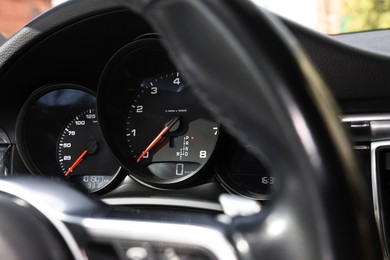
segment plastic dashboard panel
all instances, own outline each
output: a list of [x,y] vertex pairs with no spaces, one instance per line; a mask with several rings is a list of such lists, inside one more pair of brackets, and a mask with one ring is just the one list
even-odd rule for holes
[[[389,49],[386,47],[387,41],[382,41],[390,32],[384,31],[367,32],[334,36],[326,36],[312,31],[290,22],[285,22],[301,43],[325,79],[339,101],[357,100],[384,99],[390,97],[390,89],[388,85],[390,78],[388,71],[390,64],[389,52],[384,56],[383,52]],[[390,108],[386,105],[385,109]],[[355,42],[360,42],[360,44],[354,43]],[[370,43],[375,41],[375,44]]]

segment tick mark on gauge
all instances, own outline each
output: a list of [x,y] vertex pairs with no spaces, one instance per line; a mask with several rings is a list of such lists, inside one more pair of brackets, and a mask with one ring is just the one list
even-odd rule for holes
[[[70,178],[71,181],[77,182],[85,186],[91,192],[96,191],[104,186],[109,182],[114,179],[118,171],[119,167],[115,160],[107,156],[108,148],[102,143],[98,145],[98,140],[102,139],[98,129],[95,109],[90,108],[79,114],[74,116],[72,120],[63,129],[57,147],[57,156],[58,168],[64,176]],[[98,163],[104,160],[105,165]],[[89,180],[87,183],[85,180],[85,175]],[[91,176],[94,176],[93,181],[90,180]],[[76,175],[78,178],[71,178]]]
[[[176,71],[172,71],[154,77],[143,85],[138,88],[132,95],[132,99],[127,103],[129,108],[127,121],[125,127],[129,127],[123,135],[127,142],[127,157],[131,167],[136,167],[137,171],[132,174],[138,176],[151,185],[158,184],[162,186],[166,183],[178,183],[200,171],[207,161],[209,155],[204,152],[211,153],[215,148],[218,135],[214,135],[214,131],[210,131],[216,124],[209,113],[210,109],[199,106],[197,99],[186,89],[190,86],[184,83],[184,79],[180,78],[181,74]],[[141,117],[137,112],[137,107],[141,105],[146,108],[146,104],[153,104],[153,109],[144,112]],[[191,136],[197,136],[196,142],[192,143]],[[131,133],[132,129],[137,129],[136,133]],[[137,160],[132,161],[132,157]]]

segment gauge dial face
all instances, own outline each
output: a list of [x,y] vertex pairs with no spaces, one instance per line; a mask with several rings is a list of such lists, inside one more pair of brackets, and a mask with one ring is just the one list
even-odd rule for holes
[[212,117],[209,110],[200,105],[199,101],[190,90],[190,86],[186,83],[178,72],[169,72],[144,81],[132,97],[128,114],[125,124],[125,136],[130,157],[133,162],[141,171],[138,178],[151,180],[155,183],[174,183],[190,177],[197,173],[207,162],[214,150],[219,134],[219,125]]
[[82,184],[91,192],[97,191],[105,187],[114,179],[120,168],[103,141],[99,128],[95,109],[87,109],[73,118],[64,128],[59,138],[57,148],[57,154],[58,164],[63,175],[70,180]]
[[230,162],[230,169],[228,172],[230,178],[237,192],[255,199],[262,198],[267,198],[271,195],[273,186],[276,185],[277,181],[275,177],[269,173],[269,171],[263,163],[253,155],[246,150],[242,150],[238,149],[236,153],[234,158]]
[[272,174],[265,158],[260,158],[254,155],[250,152],[251,148],[251,145],[241,146],[234,142],[224,148],[234,152],[219,159],[224,161],[218,165],[217,170],[218,174],[217,177],[226,189],[230,192],[244,196],[252,199],[261,200],[267,200],[271,198],[275,189],[277,189],[279,184],[278,179]]

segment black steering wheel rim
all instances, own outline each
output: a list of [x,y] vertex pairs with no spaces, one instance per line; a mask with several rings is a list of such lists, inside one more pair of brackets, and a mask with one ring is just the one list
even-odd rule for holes
[[249,246],[251,255],[255,258],[276,259],[376,259],[380,257],[379,241],[368,192],[357,166],[348,137],[338,121],[337,105],[324,83],[294,38],[274,16],[257,8],[250,1],[178,0],[158,1],[126,1],[132,10],[144,16],[154,29],[161,34],[167,50],[176,66],[183,72],[205,102],[213,105],[224,126],[241,141],[253,143],[253,152],[259,156],[265,155],[270,162],[271,167],[280,179],[281,186],[270,206],[255,216],[235,219],[233,225]]

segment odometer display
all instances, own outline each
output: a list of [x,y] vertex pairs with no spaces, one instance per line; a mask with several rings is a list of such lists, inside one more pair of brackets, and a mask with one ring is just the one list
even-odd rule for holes
[[92,191],[100,190],[101,189],[108,185],[112,180],[112,176],[96,176],[90,175],[92,176],[87,175],[81,176],[80,174],[79,176],[75,176],[73,177],[73,181],[74,181],[81,184],[89,190]]
[[135,167],[139,169],[136,178],[147,182],[160,183],[176,183],[194,175],[206,164],[213,152],[219,135],[219,125],[212,117],[209,110],[203,107],[198,100],[192,93],[189,86],[178,72],[165,73],[144,81],[131,97],[128,115],[125,124],[125,136],[130,157]]

